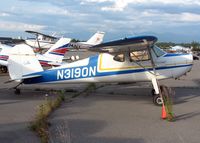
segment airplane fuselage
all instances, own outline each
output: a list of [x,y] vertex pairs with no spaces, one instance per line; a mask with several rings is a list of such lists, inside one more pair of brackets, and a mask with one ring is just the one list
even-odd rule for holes
[[[140,61],[136,62],[130,61],[126,56],[125,62],[121,62],[114,60],[114,55],[105,53],[98,55],[81,60],[71,63],[65,64],[61,66],[51,69],[29,75],[42,75],[36,78],[30,79],[24,79],[24,84],[45,83],[74,83],[95,82],[130,82],[147,81],[151,81],[152,77],[154,73],[151,62],[150,60]],[[153,54],[153,59],[155,63],[156,67],[156,75],[159,80],[163,79],[172,78],[176,78],[181,76],[191,70],[192,66],[192,54],[169,54],[167,53],[159,57]]]

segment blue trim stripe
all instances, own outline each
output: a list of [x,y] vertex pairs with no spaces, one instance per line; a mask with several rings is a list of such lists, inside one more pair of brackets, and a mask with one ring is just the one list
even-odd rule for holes
[[181,53],[166,53],[168,54],[164,55],[164,57],[169,57],[178,56],[189,55],[191,54],[183,53],[179,54]]
[[70,48],[70,44],[68,44],[70,43],[66,44],[60,47],[59,47],[55,49],[66,48]]
[[[119,71],[107,72],[99,74],[97,75],[100,76],[105,76],[115,75],[119,74],[117,75],[124,74],[136,73],[148,71],[153,71],[153,68],[148,68],[146,69],[139,69],[129,70]],[[187,67],[192,66],[192,64],[188,64],[188,65],[172,66],[168,67],[162,67],[156,68],[157,71],[167,69],[179,68],[183,67]]]

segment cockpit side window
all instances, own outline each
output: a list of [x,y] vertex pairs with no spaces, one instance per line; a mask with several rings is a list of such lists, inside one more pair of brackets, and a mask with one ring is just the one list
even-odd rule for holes
[[133,61],[145,61],[150,59],[149,55],[147,50],[143,50],[141,51],[135,51],[130,53],[130,59]]
[[153,50],[157,57],[159,57],[165,54],[166,54],[166,52],[155,45],[153,46]]
[[116,61],[120,62],[124,62],[125,60],[125,55],[123,54],[118,54],[116,55],[115,55],[113,59]]

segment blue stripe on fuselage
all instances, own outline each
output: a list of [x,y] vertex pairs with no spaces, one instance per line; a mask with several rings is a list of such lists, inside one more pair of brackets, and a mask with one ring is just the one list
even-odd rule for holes
[[46,82],[59,81],[68,80],[77,79],[93,77],[97,76],[98,72],[97,71],[97,66],[98,56],[94,56],[89,58],[89,64],[86,66],[82,66],[70,68],[55,69],[49,70],[44,71],[32,74],[26,75],[23,77],[33,75],[41,75],[41,77],[38,77],[30,79],[24,79],[24,83],[27,84],[37,83]]
[[[31,74],[32,75],[41,75],[41,77],[38,77],[30,79],[24,79],[24,83],[27,84],[39,83],[50,82],[60,81],[69,80],[81,79],[94,77],[98,77],[115,75],[126,74],[135,73],[144,72],[148,70],[153,71],[153,69],[152,68],[142,69],[133,69],[116,71],[100,72],[97,71],[98,67],[97,65],[98,63],[98,57],[99,57],[98,55],[89,58],[89,64],[86,66],[75,67],[71,68],[55,69],[51,70],[47,70],[42,72]],[[184,64],[186,65],[181,65],[166,67],[160,67],[156,68],[156,70],[160,70],[176,68],[192,66],[192,64]]]
[[164,57],[170,57],[177,56],[190,55],[186,53],[166,53],[168,54],[164,55]]

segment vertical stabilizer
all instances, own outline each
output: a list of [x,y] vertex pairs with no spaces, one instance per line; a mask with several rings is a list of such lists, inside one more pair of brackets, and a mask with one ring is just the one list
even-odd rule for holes
[[9,74],[12,80],[19,79],[20,79],[25,75],[37,72],[43,71],[43,69],[40,64],[34,53],[32,48],[29,46],[25,44],[20,44],[15,46],[14,46],[11,51],[9,57],[8,62],[8,66]]
[[47,51],[44,55],[45,57],[50,59],[53,61],[51,62],[61,63],[63,59],[65,54],[70,46],[69,45],[69,44],[71,40],[70,38],[61,38]]
[[103,40],[105,32],[101,32],[99,31],[95,33],[86,43],[90,45],[97,45],[103,42]]

